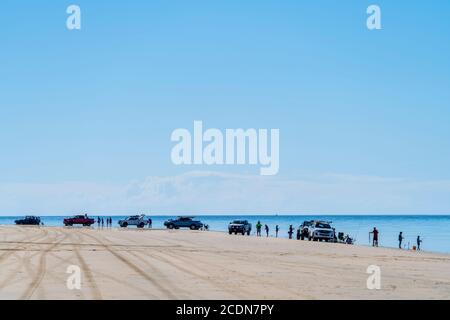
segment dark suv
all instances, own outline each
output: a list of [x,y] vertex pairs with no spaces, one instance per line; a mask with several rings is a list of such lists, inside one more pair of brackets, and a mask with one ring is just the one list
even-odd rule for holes
[[21,219],[15,220],[15,224],[18,225],[40,225],[41,221],[39,217],[31,216],[26,216],[25,218]]
[[181,216],[174,219],[170,219],[164,222],[164,226],[165,226],[169,229],[189,228],[189,229],[193,230],[197,230],[203,228],[204,225],[200,221],[194,220],[193,221],[194,217],[182,216]]

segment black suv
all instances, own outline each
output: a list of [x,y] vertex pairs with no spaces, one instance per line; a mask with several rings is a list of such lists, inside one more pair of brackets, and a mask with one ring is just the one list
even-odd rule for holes
[[194,220],[193,221],[194,217],[182,216],[181,216],[174,219],[170,219],[164,222],[164,226],[165,226],[169,229],[189,228],[192,230],[197,230],[202,229],[204,225],[200,221]]
[[15,220],[15,224],[18,225],[40,225],[41,221],[42,220],[38,217],[32,216],[26,216],[25,218],[21,219]]

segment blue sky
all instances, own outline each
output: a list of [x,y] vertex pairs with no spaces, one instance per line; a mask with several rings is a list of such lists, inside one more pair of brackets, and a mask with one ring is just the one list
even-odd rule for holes
[[[0,6],[0,144],[1,148],[0,167],[0,214],[40,211],[54,214],[69,211],[159,210],[165,212],[196,211],[208,213],[233,212],[421,213],[450,213],[450,41],[450,3],[446,1],[289,1],[44,1],[6,0]],[[280,175],[260,181],[259,167],[245,166],[221,167],[179,167],[172,164],[170,134],[176,128],[192,128],[193,120],[202,120],[206,127],[225,128],[280,128]],[[82,12],[82,31],[66,30],[66,8],[71,4],[80,5]],[[378,3],[382,12],[382,31],[369,31],[366,27],[366,7]],[[247,197],[237,201],[224,187],[242,180],[254,181],[246,185]],[[200,176],[211,201],[203,201],[201,194],[190,194],[184,188]],[[137,200],[131,197],[137,185],[147,193]],[[55,191],[61,192],[59,201],[54,200]],[[181,192],[186,198],[183,203],[178,202]],[[262,208],[259,201],[260,194],[265,200]],[[124,199],[116,204],[113,199]],[[80,196],[71,200],[74,193]]]

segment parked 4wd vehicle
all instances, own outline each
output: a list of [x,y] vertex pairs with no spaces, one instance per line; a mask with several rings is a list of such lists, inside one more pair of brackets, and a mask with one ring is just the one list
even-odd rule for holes
[[15,224],[18,225],[40,225],[41,221],[39,217],[33,216],[26,216],[25,218],[21,219],[15,220]]
[[326,242],[333,241],[334,241],[334,236],[335,232],[334,230],[331,226],[331,222],[323,221],[313,221],[313,223],[309,226],[308,230],[309,234],[308,236],[308,240],[319,241],[325,240]]
[[149,220],[145,218],[145,215],[137,215],[133,216],[130,216],[125,219],[121,220],[118,221],[119,226],[123,228],[125,228],[129,226],[135,226],[138,228],[144,228],[149,222]]
[[309,238],[309,230],[312,225],[315,222],[313,221],[304,221],[300,227],[299,226],[300,232],[300,236],[301,240],[304,240],[305,238]]
[[86,226],[90,226],[95,223],[95,220],[91,218],[90,218],[86,215],[77,215],[71,218],[65,218],[63,221],[64,225],[66,226],[81,225]]
[[234,234],[240,233],[243,235],[248,234],[246,235],[250,235],[252,227],[252,225],[246,220],[235,220],[231,222],[230,222],[228,226],[228,228],[229,234],[236,233]]
[[174,219],[170,219],[164,222],[164,226],[165,226],[169,229],[189,228],[192,230],[197,230],[202,228],[203,227],[203,223],[199,222],[201,221],[193,220],[194,218],[195,217],[181,216]]

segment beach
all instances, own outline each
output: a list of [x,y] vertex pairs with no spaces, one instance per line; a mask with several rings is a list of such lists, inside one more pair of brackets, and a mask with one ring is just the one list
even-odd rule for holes
[[[0,226],[0,299],[237,299],[241,300],[252,299],[450,299],[450,255],[434,253],[317,242],[235,235],[219,232],[180,230],[95,229],[84,228]],[[381,273],[381,289],[369,290],[367,286],[367,268],[372,265],[379,266]],[[81,271],[81,289],[70,290],[67,286],[69,266],[78,266]]]

